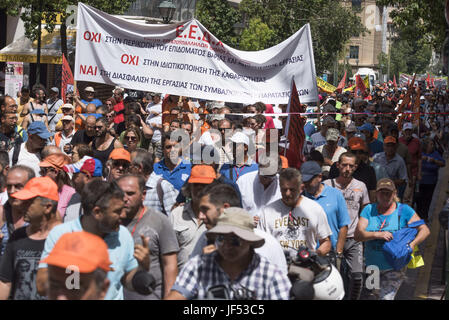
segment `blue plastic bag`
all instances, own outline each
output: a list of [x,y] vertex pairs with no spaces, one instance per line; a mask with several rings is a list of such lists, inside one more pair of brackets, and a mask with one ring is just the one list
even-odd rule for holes
[[412,223],[406,227],[399,230],[393,233],[393,239],[389,241],[384,243],[383,248],[383,252],[389,264],[391,264],[395,270],[399,270],[406,266],[411,260],[411,255],[413,251],[409,245],[410,242],[414,240],[418,232],[416,228],[421,225],[425,223],[424,220],[419,220],[413,223]]

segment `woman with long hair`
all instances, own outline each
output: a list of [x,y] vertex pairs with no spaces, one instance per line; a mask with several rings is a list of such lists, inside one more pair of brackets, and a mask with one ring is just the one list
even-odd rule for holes
[[122,142],[124,146],[130,153],[134,151],[141,146],[142,136],[141,130],[138,127],[134,126],[130,126],[124,133]]

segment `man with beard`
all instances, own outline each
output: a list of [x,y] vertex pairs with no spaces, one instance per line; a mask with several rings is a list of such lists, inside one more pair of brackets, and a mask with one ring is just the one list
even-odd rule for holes
[[23,129],[18,127],[17,122],[17,115],[15,111],[11,110],[5,110],[1,115],[0,122],[1,120],[0,135],[0,148],[5,151],[10,152],[13,148],[21,146],[20,144],[27,141],[28,137],[27,133]]
[[223,210],[222,214],[217,218],[216,226],[207,231],[206,235],[209,241],[215,244],[217,248],[212,254],[199,255],[189,260],[180,273],[167,299],[181,300],[192,299],[208,299],[213,293],[210,289],[215,286],[224,287],[231,300],[288,300],[291,284],[286,274],[275,264],[265,258],[254,251],[264,245],[265,239],[254,232],[253,218],[244,210],[237,207],[231,207]]
[[[286,168],[280,172],[279,180],[282,198],[262,208],[258,227],[274,236],[283,248],[292,257],[296,256],[297,250],[300,246],[305,246],[310,250],[315,252],[321,256],[327,255],[331,249],[332,245],[330,239],[332,232],[327,220],[326,214],[321,206],[314,201],[302,195],[302,191],[303,185],[301,173],[295,168]],[[321,169],[317,163],[319,175],[321,173]]]
[[[13,300],[41,300],[45,298],[38,294],[36,287],[35,277],[40,256],[44,247],[44,243],[51,229],[60,222],[57,217],[58,187],[56,183],[49,177],[36,177],[27,182],[23,189],[10,196],[23,202],[24,220],[30,224],[17,230],[12,235],[6,248],[0,267],[0,300],[6,300],[10,295]],[[22,269],[21,266],[28,266]]]
[[368,192],[366,186],[363,182],[353,178],[353,174],[357,167],[356,156],[349,152],[341,154],[337,164],[340,174],[336,179],[325,180],[324,184],[331,186],[341,191],[345,199],[351,221],[348,228],[345,245],[342,253],[337,258],[336,260],[344,258],[347,264],[348,268],[347,274],[350,278],[349,285],[349,291],[346,295],[352,300],[359,300],[363,284],[363,248],[362,243],[354,240],[354,234],[359,218],[359,216],[364,206],[370,203]]
[[122,189],[125,195],[124,200],[124,209],[120,217],[121,224],[125,226],[130,231],[135,243],[140,243],[142,236],[150,239],[149,245],[151,270],[148,272],[155,278],[155,287],[152,294],[145,296],[126,290],[124,292],[124,296],[126,300],[159,300],[167,296],[176,279],[178,271],[177,264],[177,254],[179,248],[176,236],[170,222],[166,216],[161,213],[150,208],[146,208],[143,204],[144,196],[145,181],[142,176],[134,175],[125,175],[120,177],[117,181],[118,186]]
[[[59,238],[64,234],[79,231],[86,231],[94,234],[102,238],[108,246],[109,256],[114,270],[107,273],[110,285],[104,300],[123,300],[123,286],[130,290],[140,290],[134,277],[149,271],[150,267],[148,244],[149,240],[141,236],[142,244],[135,244],[128,230],[120,224],[120,216],[124,208],[124,193],[116,184],[98,180],[93,180],[87,184],[83,191],[82,198],[83,215],[77,219],[57,226],[50,232],[46,240],[44,250],[41,257],[42,261],[49,255]],[[47,293],[48,277],[48,265],[40,262],[36,280],[38,291],[41,295]]]
[[36,122],[31,123],[28,129],[29,138],[28,138],[27,142],[21,144],[18,155],[14,152],[10,154],[12,166],[16,164],[20,165],[24,165],[32,168],[35,172],[36,177],[40,177],[40,168],[39,164],[41,161],[41,152],[47,143],[47,139],[54,135],[48,131],[44,123],[39,121],[34,121]]
[[97,118],[95,127],[96,133],[95,137],[91,143],[94,153],[94,157],[100,160],[104,166],[110,155],[112,151],[116,148],[123,148],[123,146],[119,140],[114,137],[109,133],[107,128],[108,122],[106,118],[102,117],[98,119]]
[[[227,184],[217,182],[213,182],[202,190],[198,196],[199,200],[199,213],[198,217],[206,227],[209,230],[216,226],[219,218],[227,208],[234,207],[241,208],[240,200],[239,196],[234,188]],[[268,232],[255,228],[254,233],[258,236],[264,239],[265,243],[260,248],[255,248],[255,252],[261,256],[266,258],[269,262],[276,265],[281,269],[283,273],[287,274],[287,265],[285,255],[279,242]],[[203,253],[206,254],[216,251],[217,247],[213,242],[209,242],[204,232],[197,241],[190,256],[190,258]],[[252,221],[252,226],[254,226],[254,220],[245,209],[244,211]]]

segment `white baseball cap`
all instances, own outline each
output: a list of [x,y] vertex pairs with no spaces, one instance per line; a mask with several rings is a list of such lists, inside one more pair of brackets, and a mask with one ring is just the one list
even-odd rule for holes
[[84,91],[89,92],[95,92],[94,88],[90,86],[89,86],[85,88]]
[[248,136],[241,132],[237,132],[229,139],[234,143],[243,143],[249,146],[249,140]]
[[64,115],[66,116],[62,117],[61,121],[68,120],[73,122],[74,120],[74,118],[73,117],[69,115]]
[[403,127],[403,131],[410,129],[411,131],[413,128],[413,127],[412,123],[405,123]]

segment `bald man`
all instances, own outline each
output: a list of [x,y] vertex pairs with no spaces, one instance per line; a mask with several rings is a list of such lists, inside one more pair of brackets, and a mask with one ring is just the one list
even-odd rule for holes
[[46,145],[41,152],[41,158],[44,159],[50,155],[55,154],[63,153],[63,151],[58,147],[54,145]]
[[95,129],[96,117],[92,115],[86,117],[85,128],[86,129],[79,130],[76,132],[72,139],[70,144],[73,146],[79,143],[89,144],[93,139],[95,136]]

